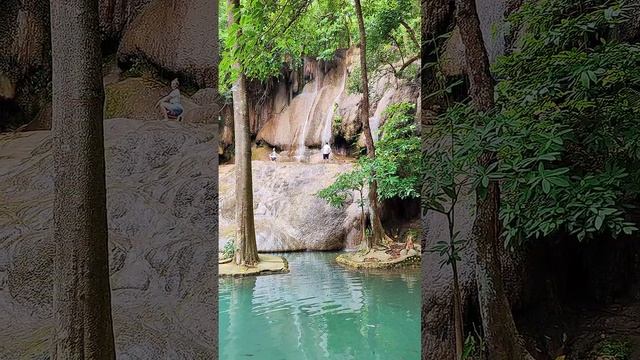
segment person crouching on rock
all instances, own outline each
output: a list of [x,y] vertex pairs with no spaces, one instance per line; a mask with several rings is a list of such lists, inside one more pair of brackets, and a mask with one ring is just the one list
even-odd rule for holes
[[178,119],[179,121],[183,120],[181,115],[185,111],[181,103],[181,97],[179,89],[179,83],[178,79],[174,79],[171,83],[172,91],[166,96],[162,98],[157,102],[156,107],[160,107],[165,120],[169,120],[169,117]]
[[324,160],[329,160],[329,157],[331,152],[331,148],[328,142],[327,142],[322,149],[323,159]]
[[404,249],[401,250],[400,253],[401,256],[414,256],[419,254],[415,248],[414,243],[412,237],[409,237],[405,245]]
[[273,150],[271,154],[270,155],[270,160],[272,161],[276,161],[277,157],[276,148],[273,148]]

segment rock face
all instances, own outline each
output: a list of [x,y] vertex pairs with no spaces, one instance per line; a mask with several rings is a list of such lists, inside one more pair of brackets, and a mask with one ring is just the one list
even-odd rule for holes
[[[360,209],[351,199],[342,210],[332,207],[325,201],[314,194],[332,183],[337,175],[351,169],[352,164],[303,164],[291,162],[283,163],[279,162],[253,161],[254,209],[258,250],[264,252],[317,250],[332,250],[344,248],[350,238],[359,236]],[[235,235],[235,165],[222,165],[220,169],[220,213],[219,217],[220,231],[219,247],[221,247],[228,241],[232,241]]]
[[49,101],[49,84],[51,75],[50,48],[49,2],[40,0],[3,0],[0,4],[0,131],[16,127],[39,114]]
[[[445,359],[455,359],[455,337],[452,325],[452,318],[453,274],[450,266],[440,266],[443,259],[438,253],[431,251],[438,241],[448,241],[448,222],[445,215],[430,210],[423,218],[422,267],[423,284],[422,291],[422,323],[424,324],[422,353],[424,358]],[[462,298],[466,300],[475,296],[475,272],[473,265],[475,260],[472,248],[469,246],[461,252],[461,259],[458,263],[459,280],[463,293]],[[455,231],[460,231],[458,239],[470,239],[474,218],[474,206],[473,195],[466,195],[459,203],[455,212]]]
[[[213,1],[199,0],[180,1],[172,0],[99,0],[100,28],[104,49],[108,55],[119,49],[118,57],[124,64],[145,61],[160,69],[167,77],[178,76],[185,82],[200,88],[217,88],[218,43],[215,35],[218,31],[218,10]],[[47,129],[50,118],[51,77],[49,0],[2,0],[0,4],[0,131],[16,128],[22,124],[34,121],[26,130]]]
[[[105,86],[105,118],[126,118],[140,120],[160,120],[162,116],[159,109],[155,107],[156,102],[161,98],[165,96],[171,91],[170,87],[160,82],[153,79],[142,77],[136,78],[129,78]],[[181,102],[185,110],[185,118],[191,112],[200,107],[193,102],[185,94],[181,94]],[[207,122],[212,123],[213,119],[206,121],[189,121],[190,122]],[[196,116],[191,116],[192,120]]]
[[[158,359],[173,358],[207,359],[215,356],[217,345],[216,265],[217,178],[216,125],[187,125],[169,122],[114,119],[105,121],[105,137],[111,280],[114,326],[118,359]],[[49,338],[52,327],[51,300],[51,277],[54,246],[49,229],[52,222],[53,182],[53,163],[50,152],[52,141],[48,131],[0,135],[0,238],[0,340],[0,359],[45,358],[49,350]]]
[[[283,81],[277,83],[273,96],[260,105],[253,103],[252,122],[257,141],[262,141],[282,149],[295,150],[305,147],[318,147],[325,142],[335,143],[338,136],[342,142],[355,143],[361,130],[361,122],[359,117],[362,94],[356,93],[350,94],[347,88],[348,79],[359,63],[359,49],[354,48],[347,50],[339,51],[334,62],[318,62],[312,59],[306,59],[302,77],[294,75],[290,76],[289,82]],[[372,82],[370,111],[372,127],[376,130],[384,121],[383,111],[391,104],[403,101],[417,103],[419,96],[419,85],[405,79],[397,79],[391,74],[377,74],[370,77]],[[298,94],[294,94],[299,87],[303,87]]]
[[108,41],[116,41],[121,38],[122,34],[130,23],[134,20],[137,15],[141,12],[142,8],[152,0],[99,0],[100,26],[103,40]]
[[216,2],[208,0],[155,0],[144,8],[124,33],[118,51],[118,60],[128,64],[138,59],[143,59],[171,72],[184,74],[188,76],[192,82],[201,87],[217,88],[218,45],[217,41],[218,21]]

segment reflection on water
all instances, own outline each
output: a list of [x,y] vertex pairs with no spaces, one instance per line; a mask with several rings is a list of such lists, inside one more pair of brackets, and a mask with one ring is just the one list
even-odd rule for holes
[[420,358],[420,273],[418,269],[389,272],[353,271],[344,269],[335,262],[336,253],[307,252],[285,254],[291,269],[291,274],[243,278],[239,279],[227,278],[220,279],[219,299],[220,359],[293,360],[318,359],[398,359],[416,360]]

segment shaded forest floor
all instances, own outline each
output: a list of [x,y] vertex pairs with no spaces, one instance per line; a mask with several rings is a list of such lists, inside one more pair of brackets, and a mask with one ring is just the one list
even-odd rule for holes
[[[634,301],[599,306],[593,305],[586,305],[564,306],[554,321],[549,313],[545,321],[540,321],[540,316],[533,316],[521,323],[525,338],[534,333],[538,334],[535,348],[539,351],[535,358],[541,360],[554,360],[558,359],[575,360],[640,360],[640,302]],[[616,353],[618,357],[606,354]]]
[[627,344],[630,348],[629,360],[640,360],[640,302],[633,302],[624,304],[613,304],[602,307],[577,309],[570,315],[573,319],[569,326],[575,332],[569,335],[568,350],[570,355],[569,359],[595,359],[603,355],[601,347],[606,344],[619,343]]

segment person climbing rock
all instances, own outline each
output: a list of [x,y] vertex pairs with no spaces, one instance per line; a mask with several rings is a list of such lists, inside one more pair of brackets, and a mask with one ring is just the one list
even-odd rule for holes
[[327,142],[322,149],[323,159],[324,160],[329,160],[329,157],[331,153],[331,148],[328,142]]
[[276,148],[273,148],[273,149],[270,155],[270,160],[272,161],[276,161],[277,157]]
[[160,107],[165,120],[169,120],[169,117],[175,118],[179,121],[182,121],[182,113],[185,111],[181,103],[181,96],[179,88],[179,82],[177,78],[171,82],[171,86],[172,90],[168,95],[162,98],[157,102],[156,107]]

